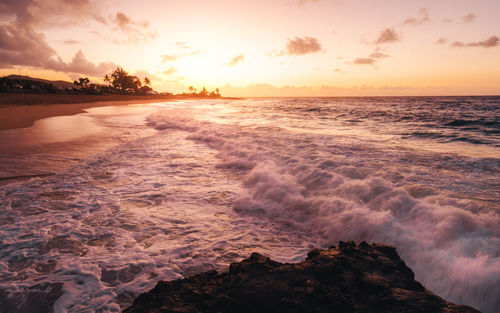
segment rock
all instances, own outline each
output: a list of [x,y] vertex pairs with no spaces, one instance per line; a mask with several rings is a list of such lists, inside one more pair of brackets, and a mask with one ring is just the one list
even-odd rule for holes
[[338,247],[333,246],[326,250],[312,249],[305,261],[294,264],[276,262],[258,253],[254,253],[248,258],[230,265],[228,272],[219,274],[214,270],[183,279],[172,281],[160,281],[151,291],[139,295],[125,313],[148,312],[380,312],[479,312],[469,307],[450,303],[430,292],[414,279],[414,274],[399,257],[394,247],[385,245],[362,243],[357,245],[352,241],[338,243]]

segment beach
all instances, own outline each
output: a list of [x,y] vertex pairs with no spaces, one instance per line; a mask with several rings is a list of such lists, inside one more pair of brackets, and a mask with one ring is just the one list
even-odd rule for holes
[[0,94],[0,130],[29,127],[37,120],[49,117],[58,116],[72,115],[85,112],[85,109],[102,106],[110,106],[125,105],[137,103],[144,103],[159,102],[183,99],[183,97],[177,96],[163,96],[153,95],[149,96],[105,95],[84,95],[62,94]]

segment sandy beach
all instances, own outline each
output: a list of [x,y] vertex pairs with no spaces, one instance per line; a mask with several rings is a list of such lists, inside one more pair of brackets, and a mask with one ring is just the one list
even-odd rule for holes
[[124,105],[136,103],[145,103],[160,102],[170,100],[177,100],[182,98],[171,96],[159,96],[155,95],[149,96],[104,95],[76,95],[54,94],[0,94],[0,130],[23,128],[32,126],[35,121],[44,118],[56,116],[65,116],[83,113],[85,109],[102,106],[117,105]]

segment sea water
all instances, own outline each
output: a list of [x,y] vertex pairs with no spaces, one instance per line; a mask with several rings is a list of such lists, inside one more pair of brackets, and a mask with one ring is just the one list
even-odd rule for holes
[[[427,288],[449,301],[473,306],[485,312],[500,312],[500,97],[390,97],[386,98],[294,98],[187,101],[128,107],[124,113],[115,108],[94,108],[76,118],[89,118],[94,126],[85,145],[87,152],[73,155],[67,151],[83,149],[82,144],[66,148],[65,152],[34,147],[22,156],[5,153],[0,154],[2,174],[16,176],[16,171],[54,174],[23,180],[5,180],[0,187],[0,311],[116,312],[129,305],[135,296],[152,288],[157,281],[175,279],[211,269],[224,270],[230,262],[239,261],[255,250],[283,262],[301,261],[311,247],[325,248],[343,239],[393,244],[402,258]],[[11,131],[3,134],[13,140]]]

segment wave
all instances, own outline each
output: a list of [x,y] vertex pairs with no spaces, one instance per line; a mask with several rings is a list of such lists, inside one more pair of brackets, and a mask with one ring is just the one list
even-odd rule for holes
[[[325,246],[343,240],[381,242],[395,245],[403,258],[416,273],[416,277],[433,291],[451,301],[471,305],[487,312],[500,311],[500,300],[497,296],[500,292],[500,217],[496,211],[472,200],[452,197],[435,186],[416,183],[398,183],[398,176],[405,175],[406,165],[395,161],[379,165],[389,157],[369,146],[336,144],[333,137],[267,131],[263,129],[195,122],[191,120],[191,133],[187,138],[218,150],[219,167],[237,173],[246,189],[234,203],[234,210],[239,214],[266,218],[312,234],[323,241]],[[425,175],[435,175],[430,169]],[[363,154],[373,156],[363,159]],[[174,124],[182,120],[168,122]]]

